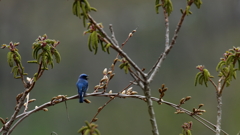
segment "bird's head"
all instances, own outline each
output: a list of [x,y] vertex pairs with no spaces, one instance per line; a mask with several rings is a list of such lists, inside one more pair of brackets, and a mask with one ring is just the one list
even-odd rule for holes
[[86,74],[82,74],[78,77],[82,79],[88,80],[87,76],[88,78],[88,75]]

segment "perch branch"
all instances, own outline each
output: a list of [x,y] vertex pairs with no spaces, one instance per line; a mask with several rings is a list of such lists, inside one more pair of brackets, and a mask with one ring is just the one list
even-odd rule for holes
[[[43,110],[43,108],[47,108],[58,104],[63,103],[66,101],[74,99],[78,99],[79,97],[78,95],[74,95],[70,97],[65,97],[67,98],[63,100],[61,99],[57,100],[60,102],[54,103],[53,103],[50,101],[41,105],[34,109],[23,113],[16,116],[16,119],[18,119],[22,118],[20,122],[18,124],[30,115],[36,112]],[[147,96],[139,95],[130,95],[115,93],[106,93],[102,94],[102,92],[99,92],[95,93],[88,93],[87,92],[86,97],[94,96],[103,97],[108,97],[113,96],[121,98],[134,98],[139,99],[145,101],[146,97]],[[197,119],[198,117],[200,122],[202,120],[205,122],[201,122],[202,124],[206,122],[215,128],[216,126],[210,122],[201,117],[197,115],[190,115],[191,111],[189,111],[181,107],[177,107],[179,106],[176,104],[171,103],[163,100],[159,101],[159,98],[153,97],[151,97],[151,100],[156,102],[158,103],[160,102],[169,106],[173,107],[173,108],[182,110],[186,112],[185,114],[186,114],[194,118],[195,120],[195,116]],[[224,134],[229,135],[226,132],[221,129],[221,130]],[[0,132],[1,132],[5,129],[2,128],[4,127],[0,128]],[[10,121],[9,121],[4,125],[9,124]],[[205,124],[204,126],[206,126]]]

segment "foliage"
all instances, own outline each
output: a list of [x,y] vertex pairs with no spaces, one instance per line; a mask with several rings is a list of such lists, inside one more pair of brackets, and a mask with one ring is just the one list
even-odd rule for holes
[[89,135],[87,134],[92,135],[101,135],[99,130],[96,128],[99,126],[93,123],[89,123],[88,121],[85,121],[86,126],[84,126],[78,130],[78,133],[82,133],[84,135]]
[[27,73],[24,73],[24,68],[21,61],[21,56],[18,52],[18,49],[16,48],[19,44],[20,43],[16,43],[10,42],[9,45],[3,44],[1,48],[3,49],[7,47],[9,50],[9,52],[7,54],[7,61],[10,67],[12,67],[12,69],[11,73],[13,73],[15,79],[18,79],[22,77],[20,76],[27,75]]
[[73,4],[72,9],[73,14],[80,18],[80,20],[82,16],[83,18],[83,24],[85,28],[86,26],[86,19],[88,19],[88,13],[91,11],[97,11],[97,9],[93,7],[92,8],[87,0],[75,0]]
[[[98,44],[100,43],[102,50],[103,51],[108,53],[109,55],[110,53],[109,49],[111,45],[111,43],[110,43],[105,40],[104,41],[104,37],[103,35],[93,24],[89,23],[88,26],[88,30],[84,31],[84,35],[85,34],[89,33],[90,34],[88,38],[88,47],[91,52],[94,50],[94,54],[96,54],[98,50]],[[103,28],[103,25],[100,23],[98,23],[98,26],[101,28]]]
[[160,0],[156,0],[155,3],[155,9],[157,14],[159,14],[159,7],[161,7],[161,6],[165,9],[168,14],[168,17],[170,15],[173,10],[173,6],[171,0],[162,0],[162,2],[160,5]]
[[205,66],[199,65],[200,66],[195,67],[201,71],[197,73],[195,79],[195,86],[196,86],[198,82],[201,86],[202,85],[204,81],[205,86],[208,87],[207,81],[208,83],[209,79],[209,78],[213,78],[213,76],[211,76],[209,71],[208,70],[203,67]]
[[[224,52],[224,58],[221,58],[220,61],[216,67],[216,69],[219,73],[218,77],[224,77],[226,80],[226,84],[227,88],[229,86],[231,81],[233,80],[231,79],[236,79],[237,76],[236,71],[239,70],[240,70],[240,47],[233,47],[231,50],[230,48],[228,52],[227,50],[225,54]],[[239,66],[236,66],[237,65]]]

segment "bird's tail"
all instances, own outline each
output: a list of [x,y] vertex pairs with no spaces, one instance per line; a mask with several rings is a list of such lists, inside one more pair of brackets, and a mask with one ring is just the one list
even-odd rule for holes
[[84,101],[83,97],[84,96],[79,95],[79,103],[83,103],[83,99]]

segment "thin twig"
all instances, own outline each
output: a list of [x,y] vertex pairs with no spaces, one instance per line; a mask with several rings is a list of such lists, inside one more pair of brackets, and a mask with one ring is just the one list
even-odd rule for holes
[[122,43],[122,48],[124,46],[133,35],[133,33],[135,33],[137,29],[136,27],[136,29],[129,33],[129,34],[126,40]]
[[118,46],[119,46],[118,41],[116,39],[113,28],[112,24],[109,24],[109,28],[112,35],[111,36],[112,39],[114,43]]
[[27,88],[27,84],[25,80],[24,79],[23,73],[24,73],[22,69],[20,68],[20,64],[16,62],[17,67],[18,65],[18,70],[20,74],[21,80],[22,81],[25,88]]
[[135,81],[133,81],[128,84],[130,85],[128,85],[123,89],[119,92],[118,91],[118,95],[114,96],[110,96],[110,100],[106,102],[103,106],[99,107],[97,112],[92,119],[90,123],[94,122],[96,118],[101,111],[102,109],[103,111],[103,108],[107,106],[114,98],[115,100],[115,97],[122,93],[125,89],[129,88]]
[[26,100],[24,112],[26,112],[28,108],[28,105],[30,93],[28,93],[26,97]]
[[138,79],[135,79],[141,82],[144,82],[142,78],[140,78],[140,76],[135,73],[131,68],[128,68],[131,74],[132,74]]
[[218,92],[218,88],[214,81],[210,78],[209,80],[212,84],[217,92]]

